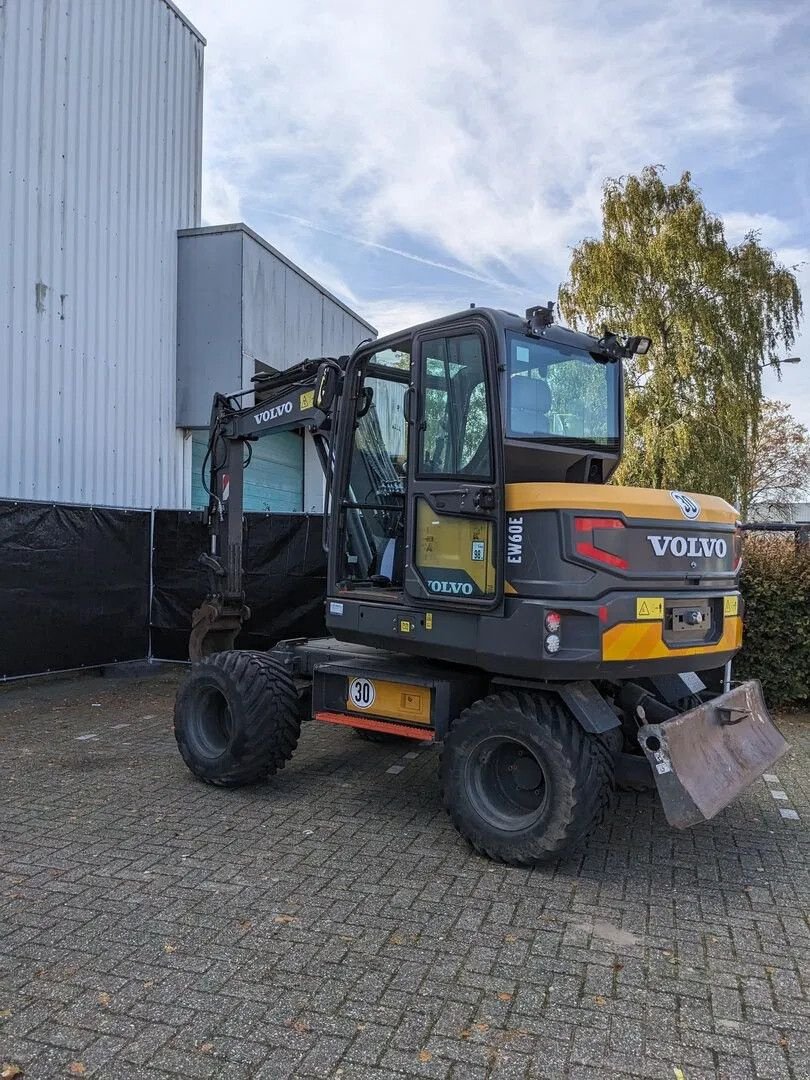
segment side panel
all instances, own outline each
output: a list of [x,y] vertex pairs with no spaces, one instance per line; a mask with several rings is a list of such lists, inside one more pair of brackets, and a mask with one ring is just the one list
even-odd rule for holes
[[432,593],[442,596],[466,596],[481,598],[494,596],[496,588],[494,529],[491,521],[446,515],[433,510],[425,499],[418,499],[416,503],[417,514],[414,565]]

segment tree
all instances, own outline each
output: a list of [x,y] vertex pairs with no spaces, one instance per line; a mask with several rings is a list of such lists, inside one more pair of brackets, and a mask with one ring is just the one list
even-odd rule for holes
[[744,521],[753,515],[760,519],[785,515],[790,504],[799,500],[810,488],[810,431],[792,416],[788,405],[784,401],[763,401],[759,425],[750,434],[741,480],[739,507]]
[[574,248],[567,282],[559,290],[559,308],[569,323],[601,335],[605,330],[649,337],[654,342],[649,354],[626,362],[626,440],[624,461],[615,475],[619,483],[712,492],[733,500],[738,499],[747,446],[760,421],[762,367],[775,366],[794,341],[801,312],[801,297],[793,271],[780,265],[752,231],[735,247],[726,242],[722,220],[707,210],[687,171],[673,186],[663,183],[661,166],[648,166],[637,176],[608,180],[603,187],[601,239],[586,239]]

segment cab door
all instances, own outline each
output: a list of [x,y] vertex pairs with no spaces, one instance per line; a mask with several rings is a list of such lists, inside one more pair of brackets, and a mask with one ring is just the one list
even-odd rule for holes
[[494,345],[489,327],[476,320],[442,331],[425,332],[414,339],[414,387],[409,428],[407,541],[405,556],[405,591],[411,598],[449,607],[494,609],[503,602],[503,451],[500,430]]

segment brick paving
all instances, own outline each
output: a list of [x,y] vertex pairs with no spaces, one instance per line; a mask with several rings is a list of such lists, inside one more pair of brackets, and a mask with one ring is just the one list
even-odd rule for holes
[[17,1065],[28,1079],[82,1075],[124,1080],[147,1077],[226,1078],[341,1077],[348,1080],[418,1077],[455,1080],[605,1080],[805,1080],[810,1074],[808,821],[810,817],[810,722],[796,718],[781,725],[794,746],[770,785],[787,799],[773,798],[765,781],[713,823],[683,834],[669,830],[651,795],[622,795],[610,820],[576,857],[532,872],[498,867],[470,853],[439,806],[435,751],[402,744],[372,745],[344,730],[308,724],[291,767],[263,787],[231,792],[200,785],[186,770],[175,749],[170,723],[176,671],[145,679],[83,678],[0,690],[0,1068]]

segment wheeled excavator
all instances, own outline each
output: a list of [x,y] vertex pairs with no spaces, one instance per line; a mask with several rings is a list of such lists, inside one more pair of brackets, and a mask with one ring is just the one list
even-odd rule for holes
[[[348,356],[314,358],[257,379],[249,392],[214,397],[207,456],[209,593],[194,614],[190,649],[193,668],[176,696],[175,733],[184,762],[202,781],[227,786],[255,783],[284,767],[296,748],[303,720],[342,725],[378,738],[396,737],[440,744],[441,799],[458,831],[478,852],[508,864],[529,865],[560,856],[590,833],[607,812],[615,784],[656,787],[669,825],[683,829],[714,817],[788,750],[754,680],[732,685],[729,665],[742,642],[741,539],[735,508],[716,496],[608,485],[621,458],[624,434],[623,362],[651,347],[648,339],[606,333],[599,338],[557,325],[551,304],[518,314],[475,307],[361,345]],[[328,636],[277,642],[265,652],[235,649],[237,634],[250,617],[244,590],[243,468],[252,443],[272,433],[302,429],[314,440],[325,476],[324,537],[327,571],[324,613]],[[723,684],[713,687],[708,672],[725,671]]]

